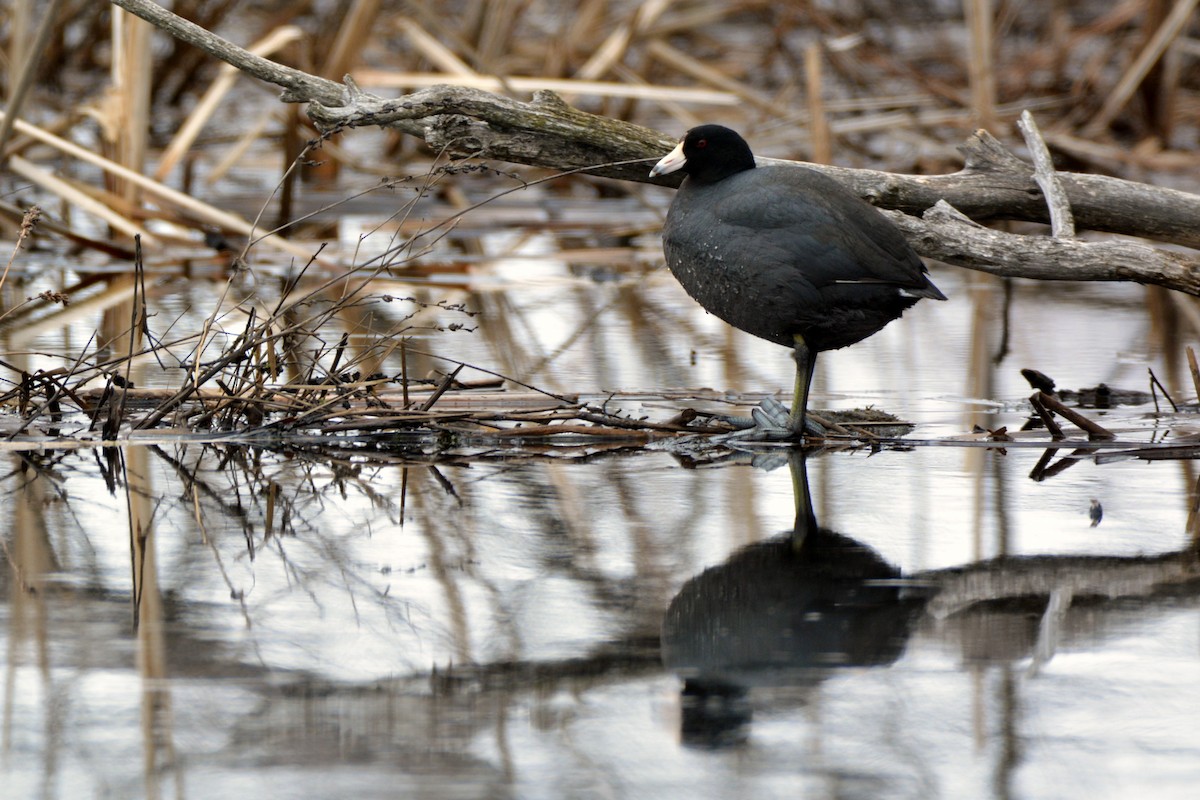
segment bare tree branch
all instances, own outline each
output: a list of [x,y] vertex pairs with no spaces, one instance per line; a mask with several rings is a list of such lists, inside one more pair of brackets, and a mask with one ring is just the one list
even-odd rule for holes
[[[419,137],[437,151],[557,169],[589,168],[592,175],[650,183],[646,164],[625,162],[657,159],[674,145],[675,136],[574,109],[550,92],[537,92],[529,103],[467,87],[434,86],[391,100],[359,91],[351,80],[342,85],[257,57],[145,0],[111,0],[115,4],[252,75],[285,89],[284,102],[308,102],[308,116],[322,129],[388,126]],[[964,169],[952,174],[922,176],[809,164],[803,165],[831,175],[880,208],[905,212],[894,216],[921,255],[1004,276],[1060,280],[1122,280],[1159,285],[1200,296],[1200,255],[1126,242],[1085,242],[1001,233],[969,222],[1006,219],[1050,223],[1050,214],[1032,166],[1010,153],[994,138],[981,129],[963,145]],[[1079,228],[1148,238],[1189,248],[1200,248],[1200,195],[1103,176],[1058,171],[1057,176]],[[652,181],[675,186],[678,175]]]
[[986,228],[973,221],[945,202],[940,202],[918,218],[894,211],[884,211],[906,235],[917,252],[926,257],[1001,276],[1046,280],[1129,281],[1157,285],[1200,296],[1200,260],[1194,254],[1154,248],[1144,243],[1124,240],[1082,241],[1078,239],[1017,235]]

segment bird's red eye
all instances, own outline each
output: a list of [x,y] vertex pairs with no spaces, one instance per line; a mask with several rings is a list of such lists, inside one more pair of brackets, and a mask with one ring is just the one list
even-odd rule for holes
[[707,145],[707,139],[699,139],[695,144],[696,149],[704,149]]

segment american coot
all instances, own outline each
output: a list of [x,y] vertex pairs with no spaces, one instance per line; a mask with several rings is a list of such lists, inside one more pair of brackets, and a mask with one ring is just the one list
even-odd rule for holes
[[893,223],[872,206],[829,177],[811,169],[783,165],[757,167],[751,149],[739,134],[723,126],[705,125],[690,130],[675,149],[653,166],[651,177],[681,171],[687,174],[670,207],[663,231],[664,250],[670,271],[701,306],[730,324],[763,339],[793,348],[797,371],[788,428],[796,436],[804,433],[807,397],[817,353],[854,344],[875,333],[921,298],[947,299],[927,277],[925,266]]

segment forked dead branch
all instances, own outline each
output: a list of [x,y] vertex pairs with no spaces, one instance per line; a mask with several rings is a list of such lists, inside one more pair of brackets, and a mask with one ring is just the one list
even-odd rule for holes
[[[645,182],[645,168],[634,161],[656,159],[673,146],[675,136],[572,108],[551,92],[537,92],[529,103],[465,86],[434,86],[391,100],[360,91],[351,81],[342,85],[260,58],[146,0],[112,0],[115,4],[255,77],[284,88],[284,102],[308,103],[308,116],[323,130],[384,125],[421,138],[433,148],[456,157],[475,157],[564,170],[586,168],[593,175]],[[1032,166],[1010,153],[991,135],[980,130],[963,145],[964,167],[957,173],[924,176],[806,164],[838,179],[877,206],[904,213],[897,220],[919,254],[949,263],[1004,276],[1054,280],[1121,280],[1157,285],[1200,296],[1200,258],[1193,253],[1119,240],[1097,242],[1018,235],[991,230],[971,223],[1005,219],[1049,223],[1050,214]],[[1099,175],[1064,172],[1057,174],[1078,228],[1137,237],[1189,248],[1200,247],[1200,195]]]

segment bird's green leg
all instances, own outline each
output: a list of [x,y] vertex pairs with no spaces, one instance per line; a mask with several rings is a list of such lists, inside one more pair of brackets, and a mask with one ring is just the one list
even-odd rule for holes
[[789,418],[789,427],[794,435],[800,436],[804,434],[807,401],[816,359],[816,352],[809,348],[801,335],[797,334],[794,338],[793,353],[796,366],[796,371],[793,402]]

